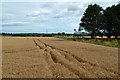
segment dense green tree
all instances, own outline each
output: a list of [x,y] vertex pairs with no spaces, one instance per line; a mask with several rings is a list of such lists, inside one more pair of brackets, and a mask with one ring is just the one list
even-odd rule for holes
[[62,35],[65,35],[65,32],[62,32]]
[[90,4],[92,5],[88,5],[88,7],[85,12],[84,15],[81,20],[80,27],[83,27],[86,31],[90,33],[91,37],[91,38],[95,38],[95,35],[99,33],[101,33],[100,28],[102,25],[101,19],[102,17],[102,9],[103,11],[102,7],[98,6],[100,5],[94,4],[95,5]]
[[59,33],[58,31],[57,35],[61,35],[60,31]]
[[105,28],[105,33],[109,39],[110,38],[112,37],[110,36],[115,36],[115,38],[119,37],[117,36],[120,35],[120,30],[119,32],[120,28],[120,14],[119,16],[120,12],[120,4],[119,4],[116,6],[114,5],[110,7],[108,7],[103,11],[103,15],[105,18],[105,22],[104,20],[105,26],[104,30]]
[[117,38],[120,34],[120,30],[119,32],[120,28],[120,3],[118,4],[117,4],[114,10],[114,13],[117,19],[115,26],[115,30],[116,30],[114,35],[116,39],[117,39]]

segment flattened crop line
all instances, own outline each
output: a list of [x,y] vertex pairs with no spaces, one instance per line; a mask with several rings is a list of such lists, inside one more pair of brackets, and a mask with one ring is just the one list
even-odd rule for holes
[[47,46],[51,48],[52,49],[56,49],[56,48],[47,44],[43,42],[38,39],[37,40],[45,45],[46,48]]
[[117,74],[118,74],[118,73],[106,68],[98,65],[96,64],[91,63],[80,58],[74,55],[71,55],[80,62],[87,63],[91,65],[92,66],[100,67],[101,68],[112,73]]
[[46,48],[47,46],[47,44],[43,42],[38,39],[37,40],[45,45]]
[[38,39],[37,40],[42,43],[44,43]]
[[46,48],[48,46],[45,42],[44,44]]
[[[68,66],[65,65],[60,62],[58,57],[57,56],[56,58],[57,52],[55,56],[52,52],[54,52],[55,47],[50,46],[43,42],[41,42],[38,38],[37,40],[45,45],[45,49],[47,49],[49,46],[51,49],[49,53],[48,52],[46,53],[48,56],[48,53],[50,57],[54,64],[55,63],[56,64],[57,63],[64,66],[65,67],[70,71],[74,73],[74,74],[78,76],[78,73],[77,75],[75,71],[75,73],[73,72],[74,70],[71,71],[70,67],[69,69]],[[46,52],[46,51],[45,50],[45,52]],[[46,58],[46,60],[47,60],[47,59]],[[49,64],[49,63],[48,62],[48,64]]]
[[33,40],[34,42],[37,47],[39,47],[39,49],[43,49],[35,40],[34,38]]
[[54,55],[51,54],[53,52],[51,51],[50,51],[50,55],[52,60],[53,60],[54,63],[58,63],[57,60]]
[[[55,47],[51,46],[43,42],[42,43],[46,46],[45,48],[46,49],[50,47],[51,49],[50,51],[49,54],[52,60],[54,63],[58,63],[58,64],[62,65],[67,68],[69,71],[73,72],[76,75],[80,77],[85,77],[86,76],[84,72],[80,72],[79,69],[73,67],[73,65],[75,66],[73,63],[69,63],[69,60],[64,58],[63,55],[61,54],[60,55],[58,54],[59,52],[56,51],[55,53],[54,49],[58,50]],[[40,41],[41,42],[38,38],[38,41]],[[63,58],[64,60],[60,59]],[[66,63],[65,61],[67,61]],[[66,60],[64,61],[64,60]],[[77,64],[76,65],[77,66]],[[46,51],[45,51],[46,52]],[[48,53],[47,53],[48,54]],[[65,55],[64,56],[65,56]],[[72,66],[72,67],[71,66]]]
[[88,63],[92,66],[97,66],[97,65],[86,61],[74,55],[71,55],[78,61],[84,63]]
[[38,46],[36,41],[35,40],[34,38],[33,40],[36,46]]
[[[70,52],[57,48],[54,47],[43,42],[38,39],[37,40],[41,42],[45,45],[51,48],[52,49],[60,50],[61,51],[65,53],[67,53],[77,60],[79,62],[88,63],[88,62],[80,58],[76,57],[76,56],[71,54]],[[91,63],[89,63],[92,65],[95,65]],[[64,56],[66,56],[65,54]],[[63,55],[63,54],[62,53],[62,55]]]
[[[38,39],[33,39],[33,40],[36,45],[37,48],[38,46],[40,50],[41,48],[44,52],[44,54],[43,54],[45,58],[45,60],[47,63],[52,74],[52,76],[54,72],[52,71],[50,67],[52,66],[49,61],[52,60],[51,61],[55,62],[54,61],[51,57],[52,56],[48,53],[47,49],[47,45],[46,45]],[[37,42],[38,41],[44,45],[45,45],[45,47],[41,47]],[[50,59],[50,60],[49,60],[49,59]]]
[[96,64],[91,63],[85,60],[83,60],[83,59],[76,56],[67,51],[65,51],[61,49],[55,48],[57,49],[67,53],[72,56],[79,62],[82,63],[80,62],[85,63],[87,63],[91,65],[92,66],[99,67],[107,71],[108,73],[108,71],[114,74],[118,74],[118,73],[104,67],[100,66]]
[[[47,44],[43,42],[38,39],[36,39],[45,45],[47,48],[47,46],[52,48],[53,49],[59,50],[63,52],[67,53],[77,60],[77,61],[81,63],[82,62],[83,63],[87,63],[91,65],[92,66],[99,67],[107,71],[108,73],[108,71],[114,74],[118,74],[118,73],[111,70],[103,67],[96,64],[91,63],[78,57],[67,51],[59,48],[57,48],[53,46]],[[55,61],[55,63],[57,63],[55,59],[53,58]]]
[[47,62],[48,67],[51,72],[51,73],[54,77],[54,73],[55,74],[51,68],[52,64],[51,63],[51,55],[46,52],[44,54],[45,61]]
[[81,78],[89,77],[90,76],[85,74],[88,74],[84,72],[85,70],[80,71],[80,68],[76,68],[79,66],[77,64],[69,63],[67,59],[66,59],[60,55],[59,55],[53,51],[50,52],[50,53],[52,60],[56,63],[58,63],[62,65],[68,69],[69,71],[73,72],[73,73]]

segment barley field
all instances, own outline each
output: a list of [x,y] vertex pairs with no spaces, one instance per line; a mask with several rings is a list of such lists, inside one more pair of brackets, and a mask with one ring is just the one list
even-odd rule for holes
[[118,48],[109,47],[98,45],[86,43],[71,41],[64,40],[51,37],[3,37],[2,40],[2,73],[3,78],[116,78],[118,75]]

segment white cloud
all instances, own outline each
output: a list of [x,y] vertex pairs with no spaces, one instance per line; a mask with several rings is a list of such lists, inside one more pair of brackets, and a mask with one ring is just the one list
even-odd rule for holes
[[42,10],[40,7],[40,9],[33,11],[29,11],[27,15],[28,16],[30,17],[30,21],[37,22],[44,22],[48,21],[49,17],[48,17],[51,12],[52,14],[52,10],[51,9],[47,9],[43,8]]
[[56,18],[62,18],[67,15],[68,15],[68,9],[66,8],[63,10],[62,10],[53,17]]
[[22,26],[29,23],[30,22],[13,22],[9,23],[2,23],[2,26]]
[[63,9],[59,12],[52,18],[54,18],[65,19],[63,18],[71,19],[80,17],[82,15],[85,8],[85,6],[84,8],[85,3],[67,3],[67,5],[63,4],[58,3],[60,4],[58,5],[61,5]]
[[69,26],[69,28],[74,28],[72,29],[76,28],[75,29],[77,28],[78,30],[79,24],[77,23],[71,23],[67,26]]
[[45,16],[41,15],[42,16],[35,17],[31,17],[30,21],[35,22],[39,22],[37,23],[44,22],[48,21],[48,18]]
[[27,15],[33,17],[44,15],[47,15],[51,13],[53,11],[49,9],[38,9],[40,10],[33,11],[29,11]]
[[[80,19],[88,5],[89,4],[95,3],[96,2],[88,2],[90,3],[83,1],[79,2],[66,2],[61,3],[57,2],[53,3],[33,3],[35,2],[31,3],[4,3],[4,7],[3,5],[4,10],[3,15],[6,14],[4,17],[4,20],[8,18],[10,19],[3,22],[2,26],[11,26],[11,28],[9,27],[3,27],[3,31],[7,31],[8,30],[14,32],[14,28],[16,27],[18,29],[15,29],[21,31],[23,30],[36,32],[35,31],[41,31],[39,32],[43,31],[47,31],[45,30],[51,28],[55,29],[53,31],[57,32],[60,31],[73,32],[73,29],[79,27]],[[107,3],[101,2],[103,3],[96,3],[98,4],[102,5],[100,6],[105,6],[105,7],[111,4],[111,5],[115,3]],[[22,21],[27,21],[25,22],[20,22]],[[7,14],[7,13],[11,13],[11,14]],[[11,15],[12,13],[14,15]],[[44,25],[41,25],[42,24]],[[30,29],[32,30],[29,30]],[[51,30],[52,32],[52,29]]]

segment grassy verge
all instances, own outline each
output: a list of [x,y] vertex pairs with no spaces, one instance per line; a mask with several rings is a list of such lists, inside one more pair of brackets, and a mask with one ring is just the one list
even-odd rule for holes
[[56,38],[66,39],[67,40],[78,41],[79,42],[90,43],[98,45],[102,45],[111,47],[115,47],[118,48],[119,47],[120,49],[119,42],[117,39],[109,41],[103,41],[94,39],[90,39],[86,40],[87,39],[82,39],[74,38],[76,39],[67,37],[57,36]]

